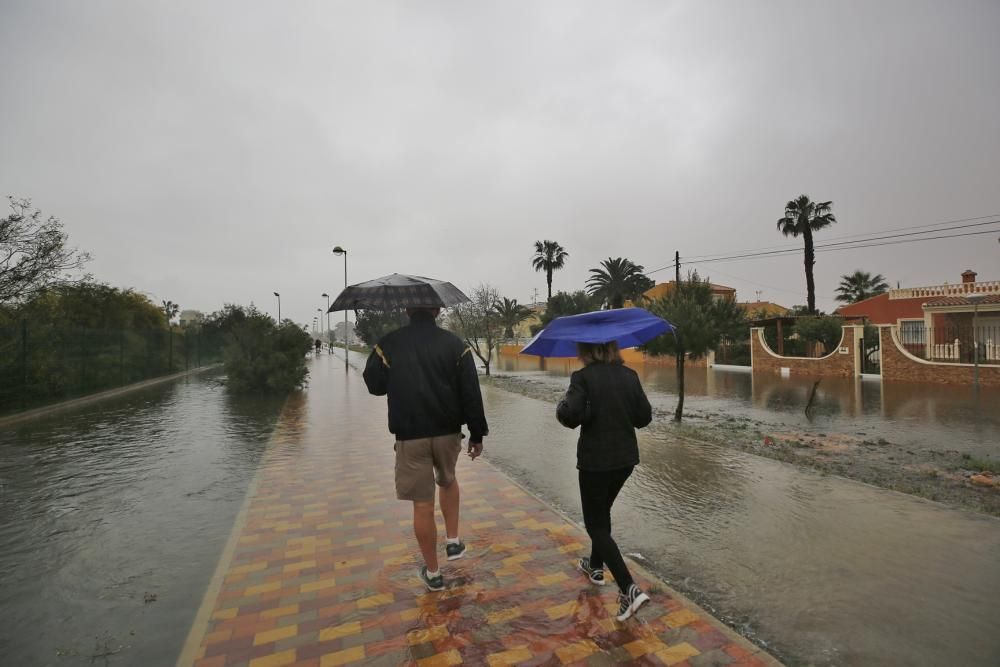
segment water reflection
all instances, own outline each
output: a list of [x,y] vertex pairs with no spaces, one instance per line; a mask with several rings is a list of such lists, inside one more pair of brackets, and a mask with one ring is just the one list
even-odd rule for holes
[[[687,368],[686,373],[686,409],[695,417],[714,414],[744,418],[770,425],[791,427],[813,434],[837,432],[879,437],[913,448],[954,449],[974,456],[1000,458],[1000,388],[975,389],[971,387],[875,381],[847,378],[824,377],[817,388],[813,406],[808,417],[804,410],[816,379],[798,376],[783,378],[777,375],[726,369]],[[558,391],[566,387],[565,377],[580,366],[576,360],[546,360],[544,371],[538,357],[519,355],[502,355],[498,364],[500,372],[528,378]],[[635,369],[639,374],[655,406],[665,410],[672,410],[677,390],[675,370],[671,366],[637,365]]]
[[[616,536],[624,551],[637,553],[665,578],[709,603],[716,611],[773,640],[791,663],[830,665],[908,664],[919,665],[996,665],[1000,659],[995,602],[1000,596],[1000,521],[742,453],[718,445],[678,441],[664,428],[654,427],[640,433],[641,464],[626,485],[613,511]],[[487,447],[486,457],[556,507],[581,521],[575,466],[575,432],[558,426],[549,403],[488,387],[484,389],[491,429],[504,434],[503,447]]]
[[[216,375],[194,376],[16,425],[0,432],[0,612],[5,620],[0,632],[4,664],[50,665],[59,651],[59,665],[88,665],[97,646],[130,647],[107,659],[110,664],[162,664],[171,661],[184,637],[281,408],[281,400],[231,397]],[[156,602],[145,602],[146,593],[156,594]]]

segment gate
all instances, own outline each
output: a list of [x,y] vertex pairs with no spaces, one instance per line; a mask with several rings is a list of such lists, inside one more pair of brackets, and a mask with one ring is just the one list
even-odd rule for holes
[[880,340],[878,328],[870,325],[865,325],[862,343],[861,357],[862,373],[867,374],[881,374],[880,361]]

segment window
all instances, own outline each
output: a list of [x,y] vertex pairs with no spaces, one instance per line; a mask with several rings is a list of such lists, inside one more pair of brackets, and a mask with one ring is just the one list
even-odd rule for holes
[[900,322],[900,335],[901,341],[904,345],[909,344],[921,344],[925,343],[925,329],[923,320],[905,320]]

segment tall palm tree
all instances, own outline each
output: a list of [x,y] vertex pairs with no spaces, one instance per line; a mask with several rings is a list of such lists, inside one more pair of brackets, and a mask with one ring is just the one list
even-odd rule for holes
[[861,270],[857,270],[851,274],[842,275],[840,284],[836,290],[836,300],[847,303],[853,303],[876,296],[889,290],[889,286],[882,274],[872,274]]
[[806,195],[801,195],[797,198],[786,203],[785,216],[777,220],[777,228],[783,235],[797,238],[801,235],[804,241],[804,260],[807,288],[807,307],[810,314],[816,314],[815,301],[815,289],[813,273],[813,267],[815,263],[815,255],[813,245],[813,233],[835,223],[836,219],[831,209],[832,201],[822,202],[814,202]]
[[623,307],[625,299],[636,299],[644,292],[652,287],[656,283],[643,274],[644,266],[636,264],[626,258],[609,258],[601,262],[602,268],[596,268],[590,269],[591,276],[587,282],[587,290],[590,295],[600,299],[610,308],[614,309]]
[[525,306],[518,303],[516,299],[510,299],[504,297],[494,304],[494,309],[499,315],[501,321],[505,328],[504,335],[505,338],[514,338],[514,328],[523,321],[531,316],[532,312]]
[[552,298],[552,275],[553,271],[563,268],[567,257],[568,253],[559,243],[554,241],[544,240],[535,242],[535,254],[532,260],[532,266],[537,271],[545,271],[546,275],[548,290],[548,299]]
[[168,323],[178,314],[179,310],[179,305],[169,300],[163,300],[162,303],[162,309],[166,316]]

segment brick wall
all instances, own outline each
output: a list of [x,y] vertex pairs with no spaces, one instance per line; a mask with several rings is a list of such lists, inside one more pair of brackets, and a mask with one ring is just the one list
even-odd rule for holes
[[824,357],[816,358],[790,357],[780,356],[770,349],[763,337],[763,328],[751,328],[751,355],[753,372],[810,376],[815,377],[829,376],[846,377],[857,377],[861,374],[860,355],[860,341],[863,337],[863,327],[856,325],[844,325],[842,340],[833,353]]
[[[624,362],[631,364],[645,364],[659,366],[675,367],[675,357],[671,355],[661,356],[648,355],[636,349],[626,349],[621,351]],[[695,360],[688,359],[685,364],[685,368],[706,368],[714,363],[714,352],[710,351],[708,355]],[[524,345],[503,344],[500,351],[501,355],[516,355],[523,349]]]
[[[970,386],[974,384],[975,368],[970,364],[957,364],[926,361],[912,355],[905,351],[899,343],[895,327],[887,325],[879,327],[880,338],[881,372],[883,381],[903,381],[966,385]],[[1000,365],[991,365],[979,364],[979,386],[1000,387]]]

